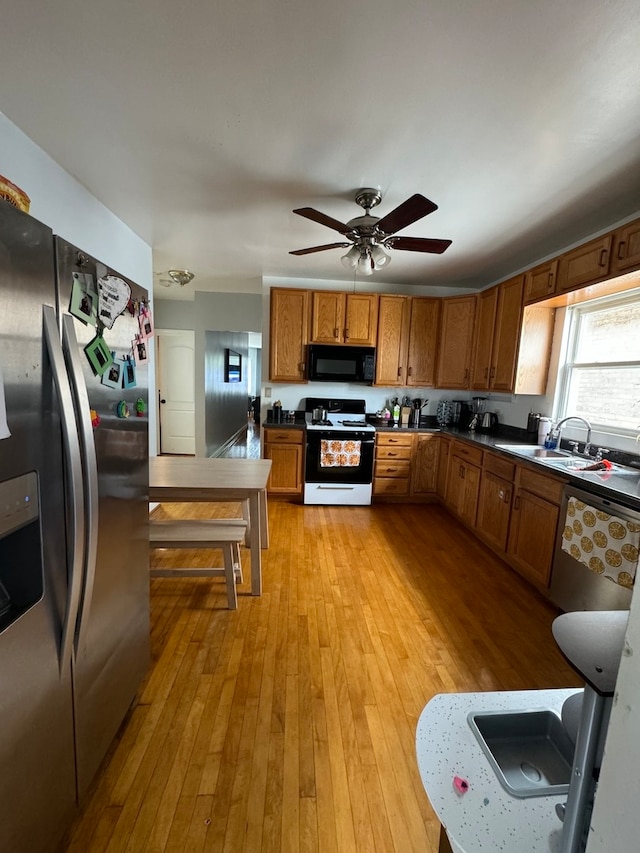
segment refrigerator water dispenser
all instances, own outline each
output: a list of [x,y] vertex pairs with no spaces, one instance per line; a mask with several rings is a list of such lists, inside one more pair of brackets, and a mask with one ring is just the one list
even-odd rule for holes
[[34,472],[30,472],[0,483],[0,632],[4,631],[42,598],[44,590],[41,537],[38,492],[38,475]]

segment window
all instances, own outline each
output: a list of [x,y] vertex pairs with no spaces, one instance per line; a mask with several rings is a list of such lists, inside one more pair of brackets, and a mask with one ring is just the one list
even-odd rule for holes
[[625,436],[636,435],[640,424],[640,291],[635,291],[630,295],[610,297],[568,308],[568,332],[566,346],[566,361],[561,371],[557,404],[557,418],[576,415],[586,418],[594,428],[613,434]]

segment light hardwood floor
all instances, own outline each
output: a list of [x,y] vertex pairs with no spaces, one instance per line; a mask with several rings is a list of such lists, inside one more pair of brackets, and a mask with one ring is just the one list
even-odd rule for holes
[[[271,548],[263,553],[264,593],[260,599],[249,596],[246,570],[237,612],[227,611],[223,580],[162,578],[151,581],[152,665],[136,704],[103,768],[65,849],[71,853],[183,851],[290,851],[400,853],[436,851],[439,828],[420,781],[414,753],[415,726],[424,704],[438,692],[565,687],[580,684],[557,650],[550,628],[557,611],[437,506],[308,507],[272,501],[269,507]],[[212,553],[155,551],[154,566],[206,564]],[[186,507],[202,517],[237,514],[237,509],[216,504]],[[165,505],[159,515],[179,517],[185,506]]]

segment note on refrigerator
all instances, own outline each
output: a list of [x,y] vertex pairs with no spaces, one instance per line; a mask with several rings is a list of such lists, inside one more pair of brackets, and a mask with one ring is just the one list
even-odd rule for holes
[[0,439],[4,439],[10,437],[11,434],[8,428],[6,410],[4,387],[4,382],[1,367],[0,368]]

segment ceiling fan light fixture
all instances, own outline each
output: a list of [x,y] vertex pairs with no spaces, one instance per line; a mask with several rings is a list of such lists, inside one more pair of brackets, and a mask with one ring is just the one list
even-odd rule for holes
[[368,252],[364,251],[360,256],[357,265],[358,272],[362,275],[367,276],[372,276],[374,267],[372,260]]
[[391,261],[391,256],[385,252],[383,248],[379,244],[372,246],[371,253],[371,259],[376,270],[385,267]]
[[341,262],[344,267],[350,270],[355,270],[358,265],[358,263],[360,256],[360,251],[356,245],[353,245],[346,254],[341,257]]

